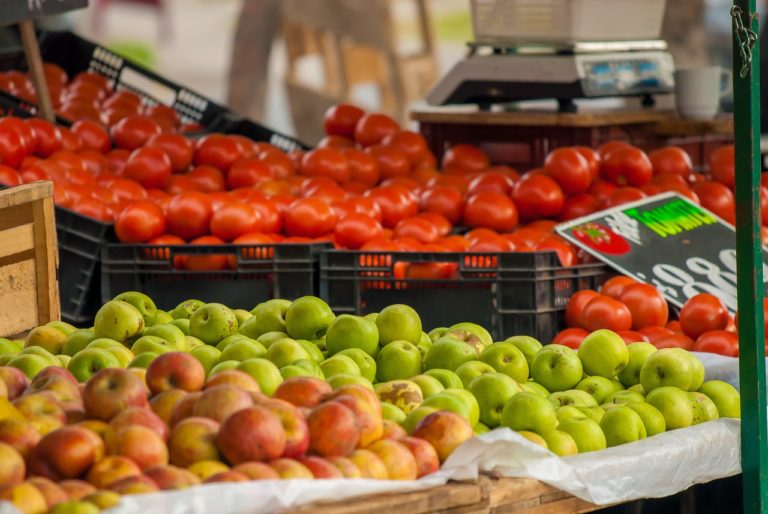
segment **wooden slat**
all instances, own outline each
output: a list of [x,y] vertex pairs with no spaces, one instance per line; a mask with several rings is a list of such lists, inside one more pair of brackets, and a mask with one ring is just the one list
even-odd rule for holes
[[37,182],[18,186],[0,191],[0,209],[1,209],[35,201],[47,197],[52,196],[53,192],[53,184],[50,182]]
[[616,125],[649,124],[662,122],[668,120],[674,116],[671,111],[636,110],[618,110],[584,111],[577,113],[563,113],[551,111],[541,111],[531,110],[512,112],[482,112],[475,109],[462,107],[463,108],[420,108],[411,112],[411,118],[419,122],[426,123],[487,125],[546,126],[577,127],[600,127]]
[[34,234],[34,225],[30,223],[29,223],[0,231],[0,258],[2,258],[27,251],[35,247]]
[[38,308],[38,318],[43,323],[60,319],[60,305],[57,275],[58,260],[53,198],[49,196],[35,202],[33,206],[33,216],[35,221],[34,240],[36,259],[36,273],[38,286],[37,290]]

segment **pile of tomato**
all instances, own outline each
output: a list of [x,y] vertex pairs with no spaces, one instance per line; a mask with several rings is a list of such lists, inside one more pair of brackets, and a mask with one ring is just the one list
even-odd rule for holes
[[553,342],[577,349],[585,337],[592,331],[602,329],[614,330],[628,343],[642,341],[650,342],[659,349],[675,347],[691,351],[708,352],[734,357],[740,355],[735,319],[716,296],[706,293],[700,293],[688,299],[680,310],[676,320],[671,320],[671,313],[667,301],[658,289],[650,284],[638,282],[627,276],[617,276],[606,281],[599,291],[583,290],[576,293],[568,300],[565,314],[567,328],[557,334]]

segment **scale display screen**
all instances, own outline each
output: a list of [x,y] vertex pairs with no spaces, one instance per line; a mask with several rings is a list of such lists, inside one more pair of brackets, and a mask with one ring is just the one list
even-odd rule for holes
[[650,59],[628,59],[624,60],[607,60],[603,61],[597,60],[582,62],[583,86],[587,95],[592,96],[623,95],[639,93],[667,86],[662,69],[657,61]]

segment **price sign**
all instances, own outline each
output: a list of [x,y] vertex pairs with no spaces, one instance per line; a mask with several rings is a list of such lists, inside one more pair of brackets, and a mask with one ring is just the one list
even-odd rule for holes
[[[737,309],[735,232],[733,227],[712,213],[676,193],[664,193],[635,202],[622,205],[561,224],[556,227],[557,233],[599,259],[632,278],[655,285],[674,306],[682,307],[686,300],[700,293],[711,293],[719,298],[732,314]],[[763,257],[763,273],[768,281],[768,264]]]
[[71,10],[88,7],[88,0],[0,0],[0,26],[14,24],[23,21],[36,19],[44,16],[60,14]]

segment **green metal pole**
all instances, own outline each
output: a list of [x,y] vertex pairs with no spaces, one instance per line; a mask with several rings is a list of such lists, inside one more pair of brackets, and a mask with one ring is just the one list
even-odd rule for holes
[[732,11],[734,34],[733,41],[735,148],[736,182],[735,187],[738,297],[740,358],[740,374],[742,413],[742,460],[744,513],[768,513],[768,447],[765,356],[764,331],[762,256],[760,225],[760,80],[758,47],[755,43],[758,27],[756,0],[735,0]]

